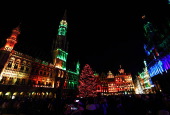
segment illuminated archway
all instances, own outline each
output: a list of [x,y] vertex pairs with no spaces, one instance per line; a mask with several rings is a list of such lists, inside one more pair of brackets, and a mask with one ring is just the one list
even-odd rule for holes
[[11,98],[11,92],[6,92],[5,95],[6,98],[9,99]]
[[2,96],[4,95],[3,92],[0,92],[0,96],[4,97]]
[[45,98],[49,97],[48,96],[48,92],[45,93]]
[[62,78],[63,78],[64,75],[64,71],[62,71],[61,79]]
[[51,91],[49,94],[49,98],[53,98],[53,93]]
[[19,64],[20,66],[20,62],[21,60],[20,59],[16,59],[14,67],[14,69],[18,69]]
[[58,72],[58,76],[59,78],[61,74],[61,70],[59,70]]
[[36,92],[32,92],[32,98],[34,98],[36,94]]

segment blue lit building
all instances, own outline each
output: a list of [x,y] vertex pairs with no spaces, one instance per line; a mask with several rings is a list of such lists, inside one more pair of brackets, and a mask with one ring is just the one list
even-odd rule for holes
[[144,33],[145,37],[147,40],[144,45],[144,48],[147,55],[147,57],[146,61],[149,74],[151,81],[152,79],[152,84],[155,86],[154,91],[157,92],[170,93],[170,84],[169,86],[170,78],[169,74],[170,72],[170,46],[170,18],[166,17],[164,18],[165,17],[161,17],[165,20],[161,22],[161,20],[157,20],[158,22],[160,21],[160,23],[157,23],[159,24],[155,26],[154,27],[152,23],[147,21],[145,16],[141,17],[144,19],[144,28],[145,32]]

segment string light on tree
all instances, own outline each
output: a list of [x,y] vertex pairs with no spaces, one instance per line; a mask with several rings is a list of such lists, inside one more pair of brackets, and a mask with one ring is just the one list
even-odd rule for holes
[[95,76],[94,75],[94,71],[92,71],[92,70],[88,64],[86,64],[82,71],[82,73],[80,75],[79,84],[80,82],[79,87],[79,97],[96,97],[97,95],[96,91],[97,87],[97,85],[96,80],[97,80]]

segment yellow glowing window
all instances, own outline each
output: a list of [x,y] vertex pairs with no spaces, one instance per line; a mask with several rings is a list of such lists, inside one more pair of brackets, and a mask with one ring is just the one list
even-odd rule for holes
[[57,89],[59,87],[60,83],[60,81],[57,81]]
[[62,73],[61,78],[63,78],[64,72],[63,70]]
[[59,70],[58,75],[59,78],[61,74],[61,70]]
[[19,94],[22,95],[24,93],[22,92]]
[[11,92],[6,92],[5,96],[6,95],[9,95],[10,93]]

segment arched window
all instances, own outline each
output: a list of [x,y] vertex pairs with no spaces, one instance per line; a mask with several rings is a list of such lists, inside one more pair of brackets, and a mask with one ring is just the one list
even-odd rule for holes
[[46,77],[47,67],[45,67],[44,72],[44,77],[45,75]]
[[42,71],[40,71],[40,75],[42,75]]
[[17,78],[17,81],[15,83],[16,85],[20,85],[20,78]]
[[25,81],[27,80],[23,79],[22,80],[21,85],[25,85]]
[[8,82],[9,85],[12,85],[13,78],[10,77],[9,81]]
[[26,71],[28,72],[30,68],[31,64],[30,62],[29,62],[26,67]]
[[26,61],[23,61],[21,66],[20,70],[24,70],[25,64],[26,66]]
[[61,79],[62,78],[63,78],[64,75],[64,71],[62,71]]
[[14,66],[14,69],[17,69],[20,61],[20,59],[17,59]]
[[46,76],[46,71],[44,71],[44,76]]
[[98,90],[100,90],[100,87],[98,87]]
[[59,78],[61,74],[61,70],[59,70],[58,72],[58,76]]
[[60,81],[57,81],[57,86],[56,87],[58,88],[60,84]]
[[9,61],[8,65],[6,66],[10,68],[11,68],[12,64],[14,60],[14,58],[11,58]]
[[48,84],[50,83],[46,82],[46,86],[50,85]]

